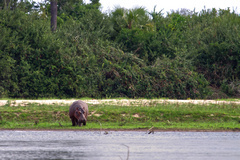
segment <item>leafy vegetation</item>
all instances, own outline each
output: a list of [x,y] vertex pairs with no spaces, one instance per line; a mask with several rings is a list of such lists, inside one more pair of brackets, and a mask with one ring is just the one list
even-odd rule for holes
[[147,98],[162,97],[183,99],[192,98],[223,98],[211,96],[210,87],[219,89],[229,96],[239,97],[240,91],[240,52],[240,30],[239,26],[240,16],[229,10],[203,10],[199,13],[193,12],[175,12],[169,13],[165,16],[160,12],[154,11],[150,13],[143,8],[137,8],[128,10],[123,8],[117,8],[108,14],[103,13],[99,10],[101,5],[98,0],[92,0],[90,4],[86,4],[81,0],[73,0],[69,1],[61,0],[58,6],[58,26],[55,32],[51,32],[50,23],[50,3],[43,3],[38,5],[34,2],[12,1],[7,5],[2,2],[0,4],[0,31],[1,35],[0,42],[0,98],[6,97],[13,98],[49,98],[53,97],[64,98],[92,97],[97,98],[122,97],[136,98],[143,97]]
[[10,106],[9,104],[0,107],[1,118],[0,121],[0,129],[148,129],[152,127],[156,129],[193,130],[240,130],[240,119],[239,115],[240,111],[240,106],[235,104],[209,104],[205,105],[183,104],[164,104],[152,103],[148,106],[144,105],[136,106],[132,105],[128,106],[98,105],[89,105],[89,113],[87,125],[82,127],[72,127],[71,121],[68,114],[69,106],[63,105],[47,105],[29,104],[25,106]]

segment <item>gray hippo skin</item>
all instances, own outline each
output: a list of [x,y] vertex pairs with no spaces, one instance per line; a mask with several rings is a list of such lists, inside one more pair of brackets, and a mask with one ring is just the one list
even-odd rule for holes
[[80,100],[74,102],[73,103],[70,107],[69,110],[69,114],[70,118],[72,121],[72,126],[79,125],[79,126],[86,125],[88,113],[88,105],[84,102]]

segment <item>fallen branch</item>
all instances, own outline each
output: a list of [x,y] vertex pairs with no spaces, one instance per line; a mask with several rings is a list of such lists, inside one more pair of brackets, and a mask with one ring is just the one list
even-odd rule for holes
[[58,122],[61,128],[62,127],[64,126],[59,122]]
[[155,127],[152,127],[146,131],[148,132],[146,133],[151,134],[151,133],[154,134],[154,130],[152,129]]

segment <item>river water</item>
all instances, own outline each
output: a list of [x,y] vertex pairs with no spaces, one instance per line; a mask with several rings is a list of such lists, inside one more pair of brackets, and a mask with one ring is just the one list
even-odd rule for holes
[[184,160],[189,159],[200,160],[204,159],[215,160],[240,160],[240,132],[156,132],[153,134],[146,134],[146,132],[126,131],[108,131],[108,133],[97,131],[0,131],[0,159],[25,159],[58,159],[105,160],[113,160],[130,159],[134,160],[143,159],[151,160],[160,159],[173,159]]

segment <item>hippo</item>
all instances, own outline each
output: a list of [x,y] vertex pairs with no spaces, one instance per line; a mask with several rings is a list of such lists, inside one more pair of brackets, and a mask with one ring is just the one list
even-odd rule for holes
[[79,126],[86,125],[88,113],[88,105],[84,102],[80,100],[73,102],[69,109],[69,114],[70,118],[72,121],[72,126],[79,125]]

